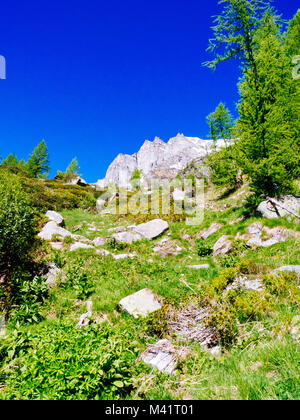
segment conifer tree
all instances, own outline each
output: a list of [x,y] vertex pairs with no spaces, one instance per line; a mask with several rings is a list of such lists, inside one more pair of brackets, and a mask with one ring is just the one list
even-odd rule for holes
[[71,175],[77,175],[79,174],[79,170],[80,168],[76,156],[71,162],[67,168],[66,170],[66,174],[70,176]]
[[27,163],[26,167],[29,174],[33,177],[44,177],[48,175],[50,169],[49,162],[49,155],[47,147],[45,140],[42,140],[42,141],[34,150],[31,154]]

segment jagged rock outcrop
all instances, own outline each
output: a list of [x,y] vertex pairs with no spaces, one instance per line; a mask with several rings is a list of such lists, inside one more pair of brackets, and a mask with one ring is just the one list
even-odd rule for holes
[[[169,179],[174,177],[190,163],[195,160],[204,158],[214,149],[214,142],[211,140],[205,140],[195,137],[186,137],[182,134],[178,134],[176,137],[172,138],[166,143],[157,136],[153,142],[146,140],[139,151],[133,155],[123,154],[119,154],[109,167],[107,171],[106,176],[103,180],[99,180],[96,184],[100,189],[109,184],[116,184],[120,187],[127,188],[131,188],[130,179],[135,169],[141,170],[144,176],[144,180],[156,180]],[[218,140],[215,145],[219,149],[224,146],[224,140]]]

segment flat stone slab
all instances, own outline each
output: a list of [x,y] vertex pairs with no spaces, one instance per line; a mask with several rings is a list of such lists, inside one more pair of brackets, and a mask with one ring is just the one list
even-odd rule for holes
[[200,265],[188,265],[187,268],[199,270],[202,269],[209,269],[209,264],[202,264]]
[[164,232],[169,229],[169,226],[167,222],[163,220],[159,219],[155,219],[145,223],[141,224],[133,228],[132,230],[140,235],[144,238],[151,240],[159,236]]
[[145,317],[149,314],[157,310],[161,309],[162,306],[157,297],[150,289],[146,288],[124,298],[119,302],[119,306],[125,311],[132,315],[136,318],[141,317]]
[[153,368],[157,368],[160,372],[165,373],[172,375],[176,375],[176,368],[179,358],[185,356],[189,352],[186,348],[178,347],[173,346],[167,339],[162,339],[164,340],[160,340],[155,344],[149,346],[142,354],[140,358],[142,360]]
[[227,255],[233,252],[233,247],[231,242],[228,236],[227,235],[223,235],[214,245],[213,250],[213,256],[215,257],[221,255]]

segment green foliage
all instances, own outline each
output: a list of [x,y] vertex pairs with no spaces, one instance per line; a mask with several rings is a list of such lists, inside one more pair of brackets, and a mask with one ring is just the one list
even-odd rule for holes
[[77,298],[82,300],[88,298],[94,291],[93,279],[86,271],[84,268],[84,260],[80,259],[76,259],[73,263],[69,265],[66,273],[67,277],[66,281],[63,282],[63,287],[70,288],[76,292]]
[[32,324],[37,323],[43,319],[42,312],[42,307],[49,294],[49,289],[44,278],[38,276],[33,279],[29,278],[28,279],[20,277],[18,272],[12,279],[9,284],[13,292],[12,301],[11,303],[13,307],[17,307],[10,313],[10,323],[14,325],[18,324]]
[[243,207],[243,215],[246,217],[250,217],[255,216],[257,207],[263,200],[263,198],[259,196],[258,196],[254,193],[250,193],[246,198]]
[[133,384],[138,371],[135,362],[138,355],[138,350],[130,332],[123,328],[122,330],[105,325],[101,327],[93,326],[80,330],[72,325],[60,324],[53,324],[47,326],[43,326],[37,331],[20,335],[17,331],[7,338],[1,345],[1,353],[5,355],[2,372],[5,372],[5,390],[2,394],[2,398],[9,400],[14,399],[39,400],[43,399],[70,400],[90,400],[121,399],[128,397],[133,388]]
[[299,55],[299,50],[300,28],[300,10],[298,10],[296,14],[292,20],[290,21],[288,29],[285,40],[285,48],[287,55],[291,58],[292,58],[297,55]]
[[132,187],[135,189],[139,188],[142,175],[142,171],[136,168],[133,173],[130,180]]
[[240,322],[244,322],[249,321],[258,320],[262,319],[265,314],[270,310],[270,305],[269,300],[265,294],[260,292],[252,291],[251,292],[237,293],[236,294],[235,298],[232,303],[234,308],[237,313]]
[[210,154],[207,159],[207,163],[210,169],[211,173],[211,180],[215,185],[222,186],[227,186],[230,188],[234,188],[239,185],[238,175],[239,169],[236,160],[236,152],[235,147],[231,145],[232,146],[225,147],[218,151],[215,151]]
[[206,326],[212,328],[216,329],[217,333],[217,339],[220,344],[225,347],[231,346],[235,341],[238,333],[237,326],[237,317],[235,313],[231,310],[229,306],[224,305],[224,306],[219,308],[211,313],[205,321]]
[[125,249],[128,245],[129,244],[125,244],[127,243],[117,241],[114,237],[112,237],[107,239],[106,244],[110,249],[120,251]]
[[50,169],[49,162],[49,155],[47,147],[47,146],[44,139],[34,150],[30,156],[26,166],[27,168],[28,173],[34,178],[39,178],[47,176],[48,173]]
[[260,272],[260,268],[256,262],[251,260],[246,259],[242,259],[237,265],[236,269],[238,273],[245,274],[257,274]]
[[233,125],[232,118],[230,112],[222,102],[216,107],[214,112],[208,115],[207,120],[208,124],[210,128],[210,136],[213,140],[222,139],[226,140],[231,138],[231,134]]
[[212,254],[213,250],[203,239],[198,239],[196,243],[196,246],[197,254],[202,257],[207,256]]
[[37,229],[37,223],[35,215],[29,195],[23,191],[22,184],[18,181],[17,177],[9,174],[6,171],[0,170],[0,262],[4,261],[8,264],[14,262],[19,261],[25,258],[32,248],[34,242]]
[[67,175],[78,175],[79,171],[80,168],[76,156],[71,162],[69,166],[67,167],[66,172]]
[[212,283],[214,288],[220,293],[230,284],[235,280],[236,275],[236,271],[234,268],[230,267],[231,268],[226,268],[222,270],[219,276],[213,279]]

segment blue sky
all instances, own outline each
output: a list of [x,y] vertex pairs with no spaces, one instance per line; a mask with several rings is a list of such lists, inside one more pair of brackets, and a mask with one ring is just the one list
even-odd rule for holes
[[[120,1],[85,0],[20,1],[12,0],[1,4],[0,55],[5,56],[7,64],[7,80],[0,80],[0,155],[5,156],[14,151],[19,158],[25,158],[44,137],[50,153],[51,176],[55,175],[58,169],[64,170],[74,156],[78,158],[83,176],[91,183],[104,176],[107,168],[118,153],[135,153],[146,139],[152,140],[157,135],[165,141],[181,132],[188,136],[207,137],[208,131],[205,118],[222,99],[235,114],[235,105],[238,99],[237,82],[240,74],[237,63],[225,63],[214,72],[201,66],[202,62],[210,58],[206,50],[211,32],[212,18],[220,9],[216,1],[186,0]],[[285,19],[291,19],[296,12],[299,3],[294,0],[284,1],[277,0],[272,3]]]

